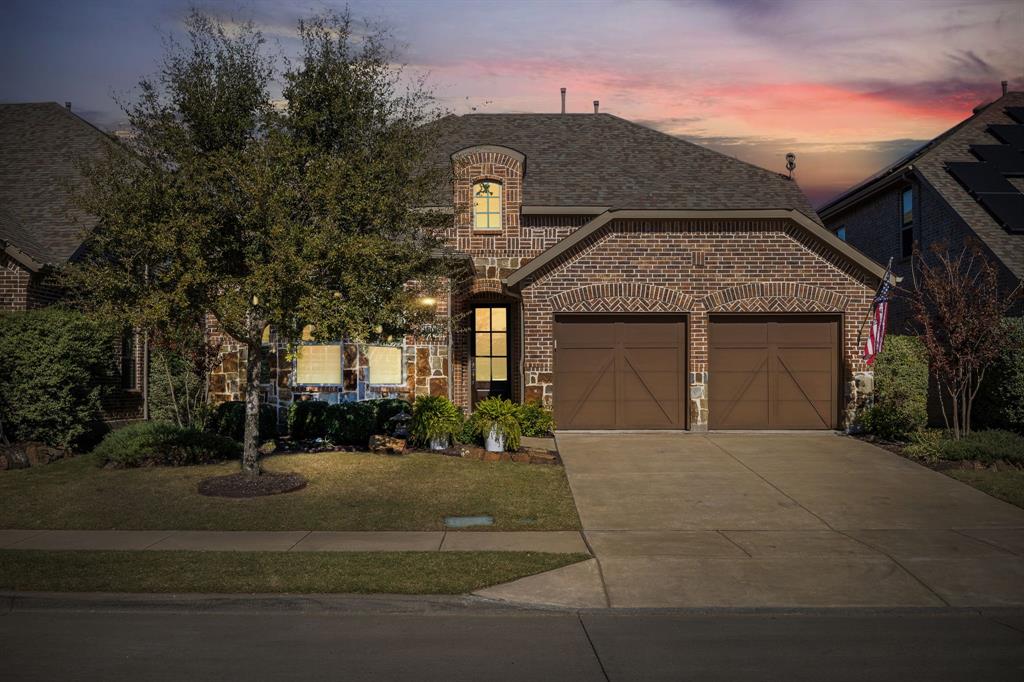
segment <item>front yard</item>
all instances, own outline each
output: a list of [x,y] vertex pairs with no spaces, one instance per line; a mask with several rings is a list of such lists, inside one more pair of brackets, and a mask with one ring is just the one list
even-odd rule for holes
[[430,454],[414,454],[398,457],[361,453],[327,453],[271,456],[262,460],[266,471],[299,472],[309,480],[307,488],[288,494],[250,499],[210,498],[197,494],[197,484],[204,478],[238,471],[238,462],[177,468],[160,467],[118,470],[97,468],[93,457],[88,455],[37,468],[0,473],[0,528],[47,529],[225,530],[327,530],[350,531],[404,530],[444,530],[444,516],[491,515],[495,522],[487,530],[574,530],[581,527],[563,468],[510,463],[488,463]]

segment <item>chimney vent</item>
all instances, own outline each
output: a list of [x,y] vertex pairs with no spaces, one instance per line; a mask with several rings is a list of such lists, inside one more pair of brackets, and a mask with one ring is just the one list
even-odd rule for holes
[[566,113],[566,88],[562,86],[561,91],[561,113],[564,114]]
[[1005,96],[1008,92],[1008,81],[1004,79],[1001,83],[1002,95],[1004,95]]
[[593,103],[594,108],[594,112],[595,114],[599,113],[599,100],[594,100]]
[[64,105],[69,111],[72,109],[72,105],[71,101],[65,101]]

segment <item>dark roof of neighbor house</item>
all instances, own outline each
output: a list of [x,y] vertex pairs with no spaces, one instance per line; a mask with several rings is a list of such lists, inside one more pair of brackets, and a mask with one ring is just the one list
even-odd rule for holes
[[[610,114],[483,114],[449,115],[431,124],[435,142],[431,163],[449,169],[453,153],[473,146],[490,145],[509,147],[526,155],[522,206],[579,207],[600,207],[616,209],[722,210],[727,209],[797,209],[817,222],[818,216],[797,184],[790,178]],[[451,204],[450,187],[444,195],[439,190],[438,205]]]
[[[1024,91],[1009,92],[993,102],[977,107],[971,116],[908,155],[845,192],[822,207],[819,212],[826,219],[836,216],[866,196],[904,174],[912,172],[925,181],[936,191],[1005,266],[1018,278],[1024,279],[1024,233],[1011,231],[992,213],[986,209],[983,193],[970,191],[951,170],[957,168],[955,164],[970,163],[974,167],[979,166],[981,146],[1004,145],[1013,149],[1024,159],[1024,145],[1010,143],[995,133],[1001,131],[1005,137],[1007,129],[990,126],[1015,126],[1024,136],[1024,122],[1015,119],[1024,105]],[[1024,174],[1006,173],[1008,192],[1024,195]]]
[[110,141],[106,134],[57,103],[28,103],[24,104],[0,104],[0,240],[26,254],[39,264],[59,264],[71,258],[82,245],[82,232],[94,222],[93,218],[73,205],[72,193],[82,180],[76,165],[80,158],[98,155]]

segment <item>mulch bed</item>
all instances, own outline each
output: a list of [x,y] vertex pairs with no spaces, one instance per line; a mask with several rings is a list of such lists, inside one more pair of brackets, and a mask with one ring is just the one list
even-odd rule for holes
[[556,450],[529,448],[521,448],[515,452],[489,452],[483,447],[472,445],[459,445],[441,451],[421,450],[430,454],[439,454],[488,462],[510,462],[545,465],[560,465],[561,461]]
[[984,470],[999,471],[1020,470],[1023,468],[1015,463],[1002,461],[996,462],[986,462],[974,460],[929,460],[910,456],[905,451],[907,443],[885,440],[869,434],[855,434],[855,438],[869,443],[916,463],[936,471],[959,470]]
[[264,472],[257,477],[251,477],[243,473],[207,478],[200,482],[198,486],[198,493],[207,496],[237,498],[247,498],[281,494],[303,489],[307,484],[306,478],[297,473],[276,473]]

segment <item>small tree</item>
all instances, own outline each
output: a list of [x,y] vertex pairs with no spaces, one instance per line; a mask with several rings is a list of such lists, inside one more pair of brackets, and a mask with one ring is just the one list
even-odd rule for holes
[[249,24],[228,32],[215,20],[195,12],[187,19],[188,44],[171,42],[158,76],[140,82],[138,99],[124,106],[134,134],[125,148],[113,148],[108,158],[86,168],[89,186],[80,203],[100,221],[88,235],[88,258],[72,271],[72,281],[92,305],[120,315],[142,329],[189,326],[208,312],[244,348],[246,420],[242,470],[258,475],[259,372],[263,353],[260,337],[268,324],[286,341],[296,341],[305,325],[313,325],[316,339],[352,338],[369,340],[407,333],[429,318],[432,311],[415,303],[420,293],[410,280],[429,287],[443,216],[413,210],[430,202],[439,178],[423,164],[428,143],[422,125],[437,116],[420,84],[407,87],[389,55],[382,32],[354,36],[349,15],[329,15],[298,24],[302,59],[284,68],[283,104],[270,98],[277,62],[265,52],[262,34]]
[[939,388],[939,397],[944,418],[955,439],[970,433],[972,406],[987,369],[999,355],[1001,319],[1017,297],[1018,289],[1008,293],[1000,290],[997,270],[977,242],[969,242],[957,253],[951,253],[944,243],[935,243],[931,249],[932,258],[925,258],[915,252],[914,285],[911,301],[918,332],[928,354],[930,368]]

